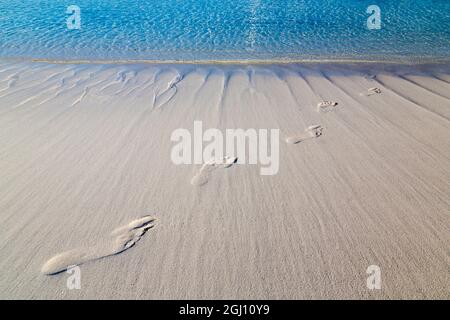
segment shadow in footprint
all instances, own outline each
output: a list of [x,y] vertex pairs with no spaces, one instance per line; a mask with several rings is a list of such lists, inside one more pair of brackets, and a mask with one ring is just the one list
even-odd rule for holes
[[213,171],[218,168],[230,168],[233,164],[237,162],[238,158],[236,157],[228,157],[228,156],[221,159],[214,159],[207,162],[203,164],[203,165],[199,171],[191,180],[191,184],[195,186],[200,186],[206,184],[210,178]]
[[153,227],[155,219],[149,216],[145,216],[132,221],[128,224],[118,228],[111,232],[110,237],[105,242],[92,247],[84,247],[75,249],[61,253],[53,257],[45,263],[41,270],[43,274],[51,275],[66,271],[70,266],[79,265],[91,261],[118,254],[134,246],[149,229]]
[[320,125],[312,125],[307,128],[304,133],[298,134],[300,135],[291,136],[286,138],[286,142],[289,144],[296,144],[306,140],[318,137],[322,135],[323,127]]

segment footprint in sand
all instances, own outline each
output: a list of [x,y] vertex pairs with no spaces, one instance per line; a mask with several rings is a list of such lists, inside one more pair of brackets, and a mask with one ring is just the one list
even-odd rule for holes
[[134,246],[148,230],[154,226],[155,219],[149,216],[145,216],[132,221],[128,224],[118,228],[111,232],[110,237],[105,242],[92,247],[85,247],[75,249],[61,253],[53,257],[45,263],[41,270],[42,274],[52,275],[62,272],[75,265],[80,265],[87,262],[118,254]]
[[325,111],[325,112],[329,111],[338,105],[338,103],[334,101],[325,101],[318,103],[317,108],[318,111]]
[[298,135],[292,136],[286,138],[286,142],[289,144],[296,144],[309,139],[318,137],[322,135],[323,126],[319,125],[312,125],[307,128],[304,133]]
[[368,92],[364,94],[367,96],[370,96],[376,94],[381,94],[381,89],[376,87],[372,87],[374,88],[370,88],[366,91]]
[[238,161],[236,157],[228,157],[228,156],[221,159],[214,159],[207,162],[203,164],[203,165],[199,171],[191,180],[191,184],[195,186],[199,186],[203,185],[207,183],[213,171],[218,168],[228,168]]

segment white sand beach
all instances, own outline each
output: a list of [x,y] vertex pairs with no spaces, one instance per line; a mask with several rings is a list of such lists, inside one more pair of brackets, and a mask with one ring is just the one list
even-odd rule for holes
[[[450,299],[450,65],[403,65],[373,63],[263,64],[259,65],[50,63],[0,60],[0,298],[5,299],[335,299]],[[260,175],[260,166],[231,163],[207,172],[209,179],[198,178],[202,165],[175,165],[171,160],[171,133],[178,128],[192,129],[195,121],[202,121],[204,128],[280,129],[279,170],[276,175]],[[81,264],[81,290],[67,290],[64,264]],[[366,269],[371,265],[381,267],[382,290],[368,290]]]

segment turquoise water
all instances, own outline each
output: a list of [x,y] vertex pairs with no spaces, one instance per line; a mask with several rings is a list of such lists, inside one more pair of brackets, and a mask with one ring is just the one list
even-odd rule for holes
[[[47,0],[0,0],[0,57],[14,57],[75,60],[80,59],[111,60],[247,60],[355,59],[409,60],[424,59],[450,59],[450,0],[261,0],[73,0],[69,1]],[[68,30],[66,8],[73,3],[81,8],[81,30]],[[369,16],[366,12],[367,6],[377,4],[381,10],[381,30],[368,30],[366,23]]]

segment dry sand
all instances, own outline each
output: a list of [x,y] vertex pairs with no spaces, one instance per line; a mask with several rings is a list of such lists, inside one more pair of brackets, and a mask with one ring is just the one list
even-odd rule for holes
[[[0,65],[0,298],[133,298],[287,299],[310,298],[450,298],[450,67],[446,65],[409,66],[364,64],[209,65],[57,64],[2,61]],[[280,128],[280,166],[277,176],[260,176],[258,165],[238,165],[211,170],[198,165],[174,165],[171,160],[171,133],[178,128],[192,129],[195,120],[202,120],[205,128]],[[45,275],[59,270],[66,261],[82,263],[81,290],[66,289],[67,272]],[[382,289],[371,291],[366,288],[366,270],[370,264],[381,267]],[[209,173],[206,183],[190,183],[203,169]],[[156,218],[151,229],[138,218],[147,215]],[[110,232],[123,225],[119,242]]]

